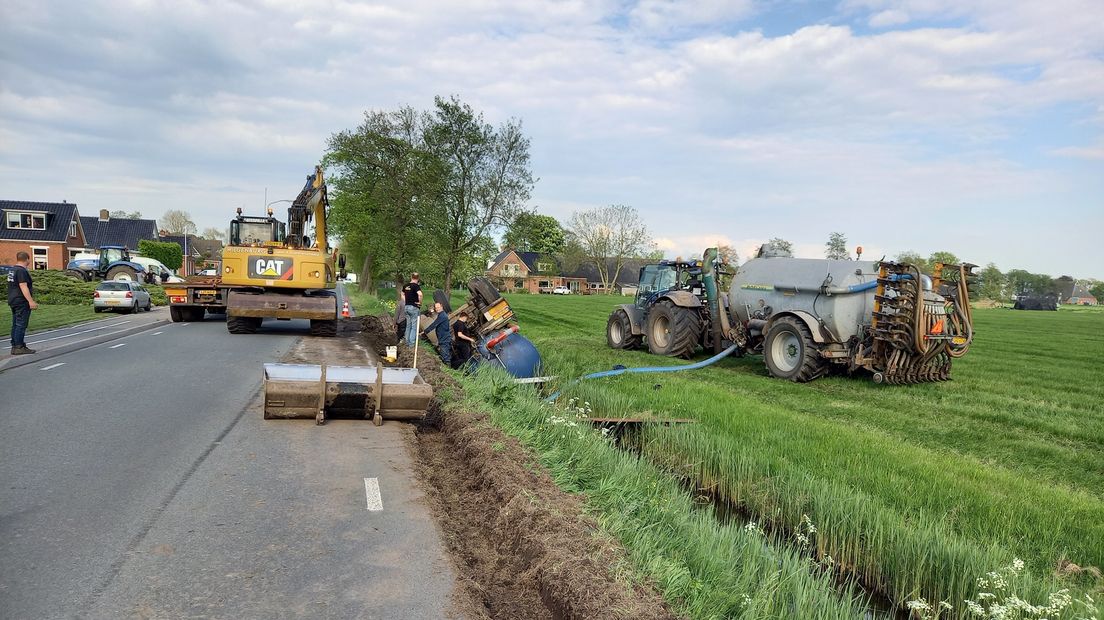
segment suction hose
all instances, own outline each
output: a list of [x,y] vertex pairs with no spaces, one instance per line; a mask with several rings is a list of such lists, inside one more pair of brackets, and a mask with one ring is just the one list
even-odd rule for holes
[[[575,379],[564,386],[565,389],[584,380],[621,375],[627,373],[657,373],[696,370],[710,365],[726,357],[738,349],[738,345],[734,344],[717,354],[705,360],[693,364],[661,367],[615,368],[610,370],[591,373]],[[545,398],[545,402],[554,402],[559,398],[563,391],[562,389]]]

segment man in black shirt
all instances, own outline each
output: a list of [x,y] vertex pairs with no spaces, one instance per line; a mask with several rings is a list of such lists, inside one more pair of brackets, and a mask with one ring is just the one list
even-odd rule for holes
[[415,272],[411,276],[410,282],[402,289],[404,298],[406,316],[407,318],[405,335],[407,344],[412,347],[416,345],[418,337],[419,319],[423,294],[420,285],[420,279],[419,274]]
[[8,301],[12,314],[12,327],[11,331],[12,355],[29,354],[37,352],[26,346],[24,339],[29,322],[31,311],[39,307],[33,298],[33,282],[28,270],[30,263],[30,257],[28,253],[21,251],[16,256],[17,263],[8,274],[7,278],[8,286]]
[[465,313],[461,313],[458,317],[453,326],[455,338],[454,339],[454,354],[452,360],[452,368],[458,369],[471,358],[472,352],[472,348],[475,344],[475,333],[469,324]]

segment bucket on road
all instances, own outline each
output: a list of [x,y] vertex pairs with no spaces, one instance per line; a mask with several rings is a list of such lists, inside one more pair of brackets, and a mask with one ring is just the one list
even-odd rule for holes
[[291,419],[314,418],[318,424],[323,424],[328,417],[371,419],[377,426],[384,420],[419,420],[424,418],[433,396],[433,387],[424,381],[417,369],[376,366],[339,366],[296,364],[265,363],[263,373],[265,419]]

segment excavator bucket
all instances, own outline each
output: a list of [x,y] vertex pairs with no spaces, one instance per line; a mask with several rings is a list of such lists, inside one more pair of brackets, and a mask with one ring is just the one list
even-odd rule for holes
[[264,396],[264,419],[277,419],[314,418],[318,424],[323,424],[328,417],[371,419],[377,426],[384,420],[420,420],[424,417],[433,397],[433,387],[424,381],[417,369],[376,366],[339,366],[266,363],[263,370]]

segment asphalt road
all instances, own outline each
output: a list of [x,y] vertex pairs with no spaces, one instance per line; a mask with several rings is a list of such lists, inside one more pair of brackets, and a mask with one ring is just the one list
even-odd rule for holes
[[445,618],[455,578],[426,505],[410,474],[413,464],[404,444],[412,428],[395,422],[377,428],[366,422],[333,421],[322,428],[307,420],[264,421],[260,414],[261,363],[278,360],[307,329],[305,321],[266,322],[261,334],[231,337],[220,320],[160,326],[0,374],[0,618],[214,617],[219,618]]

